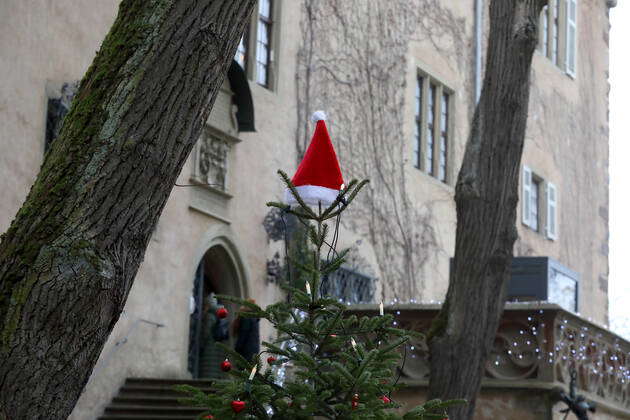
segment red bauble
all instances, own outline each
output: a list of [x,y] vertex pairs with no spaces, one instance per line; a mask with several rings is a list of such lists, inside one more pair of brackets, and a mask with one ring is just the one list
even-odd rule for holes
[[211,415],[208,415],[204,417],[204,419],[208,419],[211,420],[215,418]]
[[391,400],[388,396],[384,395],[379,398],[383,401],[384,404],[388,404],[392,401]]
[[359,394],[355,393],[352,397],[352,401],[354,402],[358,402],[359,400]]
[[245,402],[238,400],[234,401],[232,401],[231,404],[232,410],[236,413],[238,413],[244,410],[246,405]]
[[224,372],[228,372],[230,371],[232,367],[231,362],[227,359],[225,359],[220,365],[220,369]]
[[351,404],[352,409],[357,409],[359,405],[359,402],[357,401],[352,401]]
[[267,359],[268,364],[273,364],[277,359],[273,356],[269,356]]
[[219,319],[223,319],[227,317],[228,316],[228,312],[227,309],[226,309],[222,307],[222,308],[217,309],[216,314],[216,315]]

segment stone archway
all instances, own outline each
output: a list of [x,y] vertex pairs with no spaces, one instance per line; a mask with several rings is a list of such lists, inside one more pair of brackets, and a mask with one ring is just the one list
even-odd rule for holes
[[[216,377],[220,375],[218,367],[224,355],[220,349],[215,343],[214,327],[217,321],[214,315],[216,308],[211,298],[211,294],[243,297],[247,296],[245,272],[235,246],[225,237],[217,237],[209,243],[207,249],[199,260],[194,278],[192,294],[189,334],[188,363],[188,369],[194,378],[207,377]],[[226,302],[216,302],[225,305],[230,314],[227,319],[227,325],[231,325],[236,306]],[[220,342],[228,345],[232,345],[232,336]]]

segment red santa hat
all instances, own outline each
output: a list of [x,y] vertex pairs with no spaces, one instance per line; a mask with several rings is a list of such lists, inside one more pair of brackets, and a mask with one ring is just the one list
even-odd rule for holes
[[[314,135],[301,163],[292,179],[297,191],[304,202],[311,206],[318,206],[320,202],[323,208],[327,207],[334,202],[343,187],[344,183],[337,157],[325,124],[326,114],[322,111],[316,111],[311,118],[316,124]],[[297,201],[289,189],[285,190],[285,202],[290,205],[296,205]]]

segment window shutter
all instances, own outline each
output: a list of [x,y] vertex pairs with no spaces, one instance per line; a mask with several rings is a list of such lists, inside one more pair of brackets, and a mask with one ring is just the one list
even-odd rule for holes
[[577,48],[577,23],[578,5],[577,0],[566,0],[566,57],[565,61],[566,65],[566,73],[575,78],[576,74]]
[[531,221],[531,195],[532,173],[530,168],[523,165],[522,195],[522,223],[530,227]]
[[557,191],[555,185],[551,183],[547,183],[547,225],[546,229],[547,237],[553,240],[557,239]]

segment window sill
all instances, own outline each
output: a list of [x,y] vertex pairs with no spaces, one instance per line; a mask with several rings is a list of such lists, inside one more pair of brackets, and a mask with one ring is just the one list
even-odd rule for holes
[[413,170],[417,172],[422,175],[421,179],[427,179],[433,184],[441,187],[452,193],[454,193],[454,186],[453,186],[447,181],[441,181],[439,180],[435,177],[427,173],[421,169],[414,165],[412,165]]

